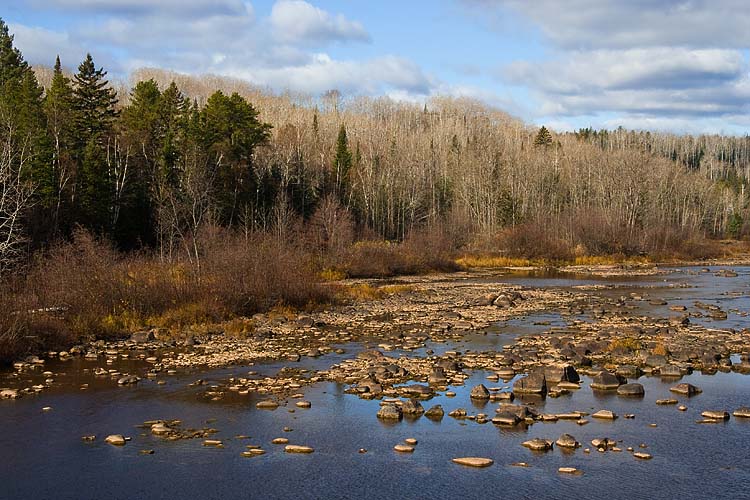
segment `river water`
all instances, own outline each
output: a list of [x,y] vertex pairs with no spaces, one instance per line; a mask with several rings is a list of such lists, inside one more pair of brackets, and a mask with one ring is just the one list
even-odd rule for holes
[[[200,396],[206,389],[188,385],[200,377],[210,384],[252,370],[273,375],[286,363],[278,363],[181,374],[166,378],[163,386],[147,379],[133,387],[115,387],[111,380],[99,380],[83,370],[102,364],[79,359],[67,362],[49,362],[44,369],[55,372],[53,387],[39,395],[0,403],[0,499],[279,498],[363,499],[370,498],[612,498],[750,498],[750,422],[735,418],[721,424],[696,424],[702,410],[750,407],[750,377],[734,373],[692,374],[680,379],[703,388],[703,393],[692,398],[677,397],[689,410],[680,413],[675,406],[656,406],[655,399],[674,397],[668,390],[675,382],[647,376],[637,380],[645,386],[646,398],[633,400],[594,392],[585,384],[571,395],[534,402],[543,414],[608,409],[620,415],[632,413],[636,418],[596,421],[582,427],[573,422],[541,423],[509,430],[448,417],[446,412],[459,407],[493,414],[493,403],[481,408],[471,402],[468,391],[478,383],[503,386],[486,381],[484,372],[473,372],[464,386],[452,387],[456,397],[437,396],[423,405],[442,404],[447,416],[438,423],[425,418],[386,424],[375,417],[379,403],[344,394],[344,386],[324,382],[303,389],[311,408],[292,410],[294,401],[273,411],[255,409],[255,397],[234,395],[214,403]],[[617,296],[635,292],[690,307],[696,300],[719,305],[730,312],[727,320],[695,319],[716,328],[748,328],[750,320],[741,314],[750,311],[750,268],[734,268],[740,276],[728,279],[686,268],[661,277],[599,279],[588,276],[513,275],[500,280],[533,287],[609,286],[596,294]],[[487,335],[471,335],[456,343],[427,345],[437,352],[447,349],[499,350],[516,336],[566,324],[556,313],[545,313],[497,325]],[[225,448],[204,447],[201,439],[165,441],[135,426],[153,419],[181,419],[186,427],[214,427]],[[535,436],[556,440],[563,433],[570,433],[593,451],[533,453],[519,444]],[[621,440],[620,448],[645,446],[654,459],[640,462],[626,451],[600,453],[588,443],[597,436]],[[320,370],[354,355],[362,345],[345,345],[346,353],[303,359],[302,366]],[[451,457],[474,456],[493,458],[496,464],[486,469],[471,469],[451,463]],[[293,443],[315,447],[310,455],[288,454],[271,439],[286,436]],[[409,436],[420,441],[413,454],[398,454],[391,448]],[[133,438],[124,448],[104,444],[103,437],[117,432]],[[247,459],[240,455],[247,444],[260,444],[267,454]],[[646,306],[648,315],[669,317],[668,306]],[[556,471],[563,466],[577,467],[584,475],[566,476]],[[141,361],[121,361],[123,371],[139,369]],[[0,374],[0,388],[13,380],[10,372]],[[82,442],[83,435],[97,435],[95,442]],[[156,451],[151,456],[139,453],[144,448]],[[528,462],[529,467],[512,466],[513,462]]]

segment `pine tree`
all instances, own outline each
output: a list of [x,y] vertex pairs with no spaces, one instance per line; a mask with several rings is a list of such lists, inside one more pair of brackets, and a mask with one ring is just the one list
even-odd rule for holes
[[334,184],[334,194],[343,202],[346,196],[346,189],[348,186],[348,177],[352,166],[353,160],[352,154],[349,148],[347,134],[344,124],[341,124],[338,135],[336,145],[336,150],[333,162]]
[[103,135],[111,130],[112,124],[117,115],[116,106],[117,102],[116,91],[109,87],[109,82],[105,79],[107,72],[101,68],[97,70],[90,54],[87,54],[86,59],[78,66],[78,73],[74,76],[75,85],[73,102],[76,113],[75,123],[80,145],[86,146],[91,138],[101,140]]
[[539,130],[535,138],[534,143],[535,146],[539,146],[546,147],[551,145],[553,141],[552,135],[546,127],[542,126]]

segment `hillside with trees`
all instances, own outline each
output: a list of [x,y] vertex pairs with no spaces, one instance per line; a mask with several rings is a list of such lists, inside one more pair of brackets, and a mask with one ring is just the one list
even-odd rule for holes
[[16,315],[1,326],[0,342],[11,356],[25,337],[47,346],[50,337],[72,339],[83,334],[106,335],[144,324],[181,325],[248,314],[280,303],[302,305],[330,299],[330,290],[317,284],[321,271],[333,276],[383,275],[453,268],[455,256],[468,252],[564,262],[591,255],[698,258],[716,255],[715,239],[748,237],[750,137],[688,136],[620,130],[561,133],[531,127],[502,112],[472,100],[436,96],[423,105],[366,97],[344,97],[334,90],[320,97],[272,93],[241,81],[210,76],[190,76],[154,69],[136,71],[128,85],[112,81],[89,55],[69,74],[53,53],[54,68],[31,68],[15,46],[6,24],[0,21],[0,259],[6,311],[59,311]]

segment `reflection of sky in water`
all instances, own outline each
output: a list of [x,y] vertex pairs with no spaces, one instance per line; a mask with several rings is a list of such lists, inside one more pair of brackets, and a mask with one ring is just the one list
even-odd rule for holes
[[[750,439],[750,423],[734,418],[723,424],[701,425],[695,423],[703,409],[732,409],[750,404],[750,377],[731,373],[708,376],[693,374],[680,380],[700,386],[705,392],[691,399],[676,396],[689,407],[688,412],[653,404],[656,399],[674,397],[667,389],[677,382],[645,377],[638,380],[646,387],[645,399],[624,399],[612,394],[595,394],[585,383],[582,389],[568,396],[534,402],[542,413],[610,409],[619,414],[635,413],[635,420],[592,421],[584,427],[568,421],[508,430],[445,417],[440,423],[423,418],[388,425],[375,419],[379,401],[365,401],[343,393],[343,386],[327,383],[304,389],[312,409],[288,411],[293,405],[271,412],[254,409],[254,397],[233,394],[223,401],[208,403],[198,395],[205,389],[186,386],[199,377],[212,383],[253,370],[268,375],[286,365],[320,369],[352,356],[361,346],[350,345],[346,354],[304,359],[302,364],[284,362],[168,377],[165,387],[145,380],[136,388],[112,387],[111,381],[101,381],[86,392],[69,389],[92,379],[72,368],[96,364],[79,360],[63,367],[71,374],[55,377],[70,383],[67,387],[16,401],[0,401],[4,432],[0,434],[2,498],[472,498],[487,497],[518,498],[648,498],[743,498],[750,475],[750,456],[745,449]],[[721,305],[726,310],[748,310],[748,268],[742,268],[739,278],[717,278],[710,274],[678,273],[620,284],[658,286],[632,290],[692,308],[695,300]],[[621,448],[646,443],[654,460],[640,462],[627,453],[565,453],[557,449],[545,454],[534,454],[519,444],[532,437],[556,438],[566,431],[586,445],[596,436],[622,440]],[[564,324],[559,316],[547,313],[503,323],[488,334],[473,334],[458,343],[428,345],[434,351],[499,348],[515,336]],[[179,418],[191,427],[214,426],[227,446],[223,449],[204,448],[199,440],[164,442],[133,427],[146,419]],[[476,372],[463,386],[454,387],[456,398],[440,396],[422,405],[441,404],[447,413],[457,407],[494,414],[495,403],[478,410],[467,396],[472,386],[483,381],[489,388],[510,385],[484,380],[485,373]],[[481,471],[451,464],[451,457],[472,455],[491,457],[497,464]],[[281,436],[316,449],[313,455],[287,455],[270,440]],[[407,436],[419,439],[415,453],[401,456],[390,449]],[[123,449],[102,443],[108,433],[121,433],[134,437]],[[739,328],[749,321],[731,313],[727,322],[705,320],[708,326]],[[261,444],[268,454],[251,459],[239,456],[245,444]],[[584,476],[561,476],[556,470],[563,465],[583,469]],[[670,316],[668,307],[638,303],[639,307]],[[664,284],[688,282],[695,288],[666,288]],[[84,445],[81,435],[97,434],[97,442]],[[601,292],[616,297],[630,292],[627,288]],[[516,461],[529,462],[532,468],[510,467]],[[539,282],[527,277],[518,280],[532,287]],[[145,447],[157,451],[152,456],[138,454]],[[233,439],[238,433],[252,436],[246,441]],[[295,429],[289,433],[281,432],[285,425]],[[51,412],[41,412],[42,406],[52,406]],[[541,321],[552,325],[532,325]]]

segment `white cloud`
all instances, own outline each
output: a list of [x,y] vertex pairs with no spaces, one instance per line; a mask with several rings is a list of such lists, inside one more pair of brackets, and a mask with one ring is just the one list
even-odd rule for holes
[[270,16],[270,22],[274,29],[274,33],[279,39],[289,42],[296,42],[309,41],[320,42],[338,40],[346,40],[369,41],[370,37],[364,27],[359,22],[347,20],[342,14],[332,15],[302,0],[282,0],[274,3]]
[[67,33],[48,30],[44,28],[27,26],[11,22],[8,26],[10,31],[14,36],[14,43],[21,51],[25,60],[32,64],[52,66],[58,54],[66,66],[73,68],[85,57],[87,51],[83,46],[72,40]]
[[102,14],[127,15],[138,16],[160,14],[166,14],[183,18],[207,15],[252,15],[253,9],[249,1],[237,0],[28,0],[29,3],[37,8],[54,9],[65,11],[71,10],[101,15]]

